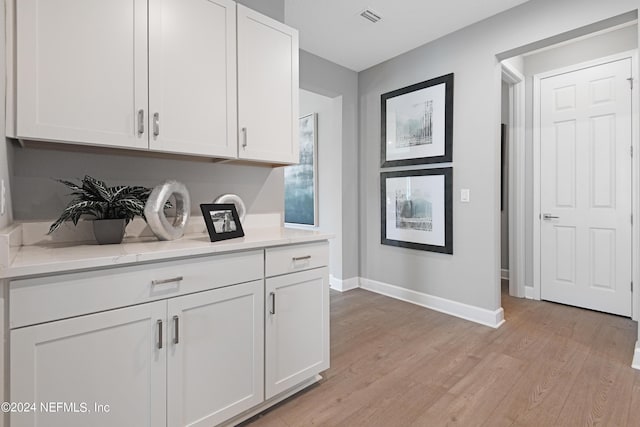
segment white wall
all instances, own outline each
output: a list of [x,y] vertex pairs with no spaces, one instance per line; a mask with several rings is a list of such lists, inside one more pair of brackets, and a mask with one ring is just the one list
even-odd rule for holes
[[[611,3],[598,0],[532,0],[517,7],[451,34],[359,73],[360,145],[360,195],[361,199],[360,268],[362,277],[486,309],[497,310],[500,306],[499,274],[500,268],[500,217],[499,213],[500,175],[500,138],[499,133],[501,72],[497,57],[523,46],[637,9],[638,0],[619,0]],[[380,245],[380,94],[451,72],[455,73],[453,148],[454,182],[453,231],[454,255],[446,255]],[[471,203],[458,203],[460,188],[470,188]]]
[[533,286],[533,178],[533,79],[534,75],[630,50],[636,49],[638,45],[638,25],[630,25],[616,30],[562,45],[523,56],[522,69],[526,79],[525,88],[525,109],[526,135],[525,142],[526,146],[525,157],[526,168],[525,179],[526,194],[525,203],[525,235],[526,255],[525,280],[526,286]]
[[339,161],[342,149],[342,96],[334,99],[304,90],[300,90],[300,117],[313,113],[317,113],[318,181],[318,203],[319,207],[318,230],[335,234],[335,238],[330,240],[330,275],[336,278],[342,278],[342,194],[342,172]]

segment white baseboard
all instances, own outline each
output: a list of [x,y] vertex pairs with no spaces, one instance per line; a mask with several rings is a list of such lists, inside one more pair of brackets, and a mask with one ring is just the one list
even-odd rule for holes
[[640,370],[640,341],[636,341],[634,355],[631,367],[635,369]]
[[360,287],[360,277],[355,277],[348,279],[343,280],[335,278],[333,275],[330,275],[330,288],[340,292],[345,292],[349,290],[355,289]]
[[529,286],[526,286],[524,287],[525,291],[525,298],[528,299],[535,299],[534,294],[534,288]]
[[501,279],[505,280],[509,280],[509,270],[507,269],[501,269]]
[[500,308],[494,311],[489,310],[465,304],[435,296],[368,279],[360,278],[360,287],[364,289],[404,301],[412,303],[437,311],[494,328],[500,327],[504,322],[504,310]]

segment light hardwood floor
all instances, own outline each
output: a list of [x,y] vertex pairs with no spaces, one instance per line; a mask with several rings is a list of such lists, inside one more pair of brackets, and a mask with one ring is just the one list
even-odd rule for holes
[[630,368],[637,332],[636,323],[626,318],[551,303],[512,298],[502,291],[507,323],[496,330],[362,290],[357,289],[342,294],[331,292],[331,368],[324,373],[321,383],[302,392],[245,424],[251,427],[267,426],[282,427],[321,425],[334,426],[574,426],[596,425],[613,426],[640,426],[640,372]]

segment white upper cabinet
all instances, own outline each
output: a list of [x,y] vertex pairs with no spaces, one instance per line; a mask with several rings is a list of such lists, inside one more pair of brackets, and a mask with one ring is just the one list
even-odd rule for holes
[[237,157],[236,55],[236,3],[231,0],[150,0],[149,5],[149,101],[150,133],[149,146],[151,150],[233,158]]
[[299,163],[298,131],[298,92],[299,88],[298,63],[298,32],[290,27],[258,13],[239,4],[237,8],[238,22],[238,104],[239,158],[244,159],[278,163]]
[[127,148],[211,157],[250,160],[275,164],[298,163],[298,32],[281,23],[228,0],[12,0],[8,2],[8,45],[13,51],[7,73],[7,136],[30,140],[41,140]]
[[16,88],[18,95],[16,102],[16,136],[25,139],[42,139],[124,147],[143,148],[148,146],[146,133],[138,133],[138,111],[147,111],[147,0],[20,0],[16,2]]

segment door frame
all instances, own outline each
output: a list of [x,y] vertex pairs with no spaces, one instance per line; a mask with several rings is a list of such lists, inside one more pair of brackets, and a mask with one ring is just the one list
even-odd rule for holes
[[[631,76],[634,82],[631,95],[632,105],[632,125],[631,142],[633,151],[632,162],[632,183],[631,187],[632,199],[632,213],[634,220],[632,224],[632,283],[640,284],[640,275],[638,257],[640,253],[640,238],[639,229],[636,225],[639,219],[639,189],[640,152],[638,148],[638,83],[638,54],[636,49],[565,67],[534,75],[533,80],[533,175],[534,193],[533,226],[533,299],[541,300],[541,226],[540,191],[541,165],[540,150],[541,139],[540,130],[540,87],[542,79],[620,60],[630,58],[632,67]],[[632,319],[637,321],[640,307],[638,300],[640,292],[632,292]]]
[[501,65],[502,69],[502,80],[509,85],[509,119],[507,124],[508,128],[508,162],[509,166],[508,179],[508,197],[509,237],[508,241],[509,249],[509,295],[521,298],[526,297],[525,278],[525,201],[526,197],[525,172],[525,76],[509,63],[502,61]]

